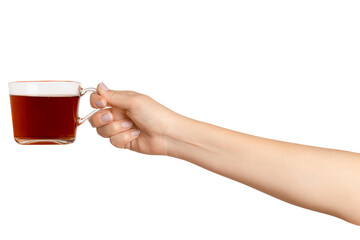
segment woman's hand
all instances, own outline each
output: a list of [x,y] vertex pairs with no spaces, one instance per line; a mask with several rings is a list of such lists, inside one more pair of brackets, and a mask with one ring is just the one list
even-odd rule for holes
[[110,143],[119,148],[124,148],[143,153],[148,154],[166,155],[168,151],[168,144],[167,133],[169,126],[173,126],[172,122],[180,116],[147,96],[133,91],[116,91],[108,89],[102,82],[97,86],[98,94],[93,93],[90,99],[92,107],[97,108],[110,107],[101,110],[94,114],[90,119],[91,126],[96,127],[99,135],[106,138],[110,138]]
[[233,131],[181,116],[163,106],[147,96],[132,91],[116,91],[110,90],[103,84],[99,84],[98,93],[91,96],[91,103],[93,107],[102,108],[107,106],[111,108],[101,110],[92,116],[90,121],[101,136],[110,138],[111,143],[117,147],[130,149],[139,152],[149,154],[161,154],[183,159],[207,169],[250,186],[287,202],[306,208],[336,216],[353,223],[360,225],[360,208],[355,206],[359,206],[360,202],[359,174],[360,170],[360,155],[356,153],[315,147],[271,140]]

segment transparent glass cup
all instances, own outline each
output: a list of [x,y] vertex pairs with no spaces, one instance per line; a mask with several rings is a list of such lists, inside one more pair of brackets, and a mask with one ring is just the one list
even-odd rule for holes
[[14,138],[17,143],[26,145],[31,144],[65,144],[74,143],[76,136],[76,131],[77,127],[87,120],[93,114],[99,110],[94,111],[82,118],[78,117],[79,98],[88,92],[97,92],[96,88],[82,88],[80,82],[72,81],[20,81],[9,83],[9,89],[13,126]]

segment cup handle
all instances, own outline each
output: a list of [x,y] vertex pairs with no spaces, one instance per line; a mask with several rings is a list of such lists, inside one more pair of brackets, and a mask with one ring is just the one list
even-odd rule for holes
[[[79,117],[78,116],[77,122],[77,126],[80,126],[82,124],[95,113],[99,111],[101,109],[96,109],[84,117],[83,118]],[[97,93],[97,89],[92,87],[88,87],[90,88],[83,88],[85,89],[81,88],[80,91],[80,97],[84,96],[85,94],[89,92],[96,93]]]

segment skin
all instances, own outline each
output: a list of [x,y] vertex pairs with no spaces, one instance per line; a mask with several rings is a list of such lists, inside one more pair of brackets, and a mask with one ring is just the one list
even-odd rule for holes
[[351,223],[360,225],[360,154],[344,151],[303,145],[262,138],[226,129],[185,117],[174,112],[145,95],[131,91],[115,91],[109,89],[101,82],[98,86],[98,94],[92,94],[90,99],[92,107],[97,108],[110,107],[99,111],[90,118],[91,125],[96,128],[99,135],[110,139],[111,144],[119,148],[124,148],[146,154],[165,155],[185,160],[209,170],[240,182],[282,200],[298,206],[335,216]]

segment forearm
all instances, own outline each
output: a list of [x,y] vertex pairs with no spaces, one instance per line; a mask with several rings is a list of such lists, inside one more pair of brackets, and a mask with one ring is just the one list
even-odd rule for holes
[[360,159],[359,154],[337,150],[314,147],[266,139],[229,130],[183,117],[177,119],[176,129],[169,129],[169,156],[180,158],[240,182],[283,200],[296,205],[333,215],[355,223],[360,224],[360,176]]

